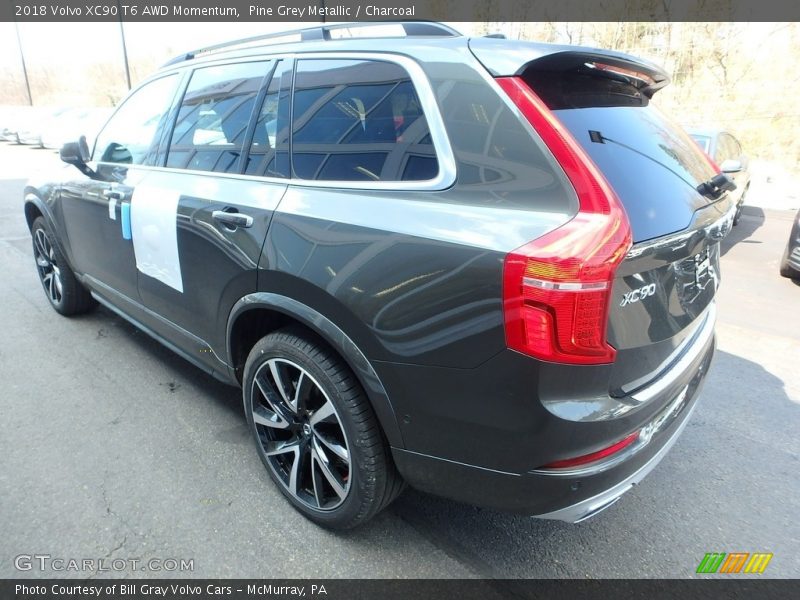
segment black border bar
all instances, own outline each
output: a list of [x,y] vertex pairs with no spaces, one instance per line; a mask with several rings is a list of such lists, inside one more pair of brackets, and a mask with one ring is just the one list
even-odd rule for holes
[[[0,581],[0,597],[4,600],[155,600],[249,600],[253,599],[292,600],[303,598],[314,600],[401,600],[426,599],[491,600],[509,598],[537,600],[562,599],[578,600],[598,598],[620,600],[644,598],[648,600],[710,598],[776,600],[800,596],[800,580],[779,580],[731,577],[685,580],[513,580],[480,579],[470,580],[303,579],[228,580],[202,579],[134,580],[115,579],[95,580],[33,579]],[[165,593],[155,593],[157,588]]]
[[419,20],[466,22],[607,21],[678,21],[741,22],[800,21],[800,3],[793,0],[185,0],[0,0],[0,21],[39,22],[101,22],[108,21],[172,22],[289,22]]

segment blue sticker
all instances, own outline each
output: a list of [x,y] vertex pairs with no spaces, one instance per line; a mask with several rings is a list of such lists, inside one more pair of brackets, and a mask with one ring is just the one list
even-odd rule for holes
[[121,205],[121,225],[122,235],[125,240],[130,240],[132,236],[131,231],[130,203],[123,202]]

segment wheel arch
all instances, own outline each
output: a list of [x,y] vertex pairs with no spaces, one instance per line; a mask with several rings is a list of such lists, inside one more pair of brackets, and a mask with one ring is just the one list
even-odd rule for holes
[[[364,389],[390,445],[397,448],[404,447],[398,422],[387,392],[375,370],[361,350],[345,332],[332,321],[314,309],[292,298],[271,292],[255,292],[240,299],[234,306],[229,315],[226,333],[226,352],[231,371],[231,378],[241,381],[241,367],[244,363],[241,345],[237,341],[246,335],[247,326],[257,322],[258,338],[262,337],[264,331],[276,330],[286,325],[298,323],[318,336],[340,355],[353,372]],[[244,348],[253,344],[245,343]]]
[[46,206],[36,192],[35,188],[29,186],[25,188],[24,197],[24,212],[29,231],[32,230],[33,223],[39,216],[43,217],[52,229],[52,219]]

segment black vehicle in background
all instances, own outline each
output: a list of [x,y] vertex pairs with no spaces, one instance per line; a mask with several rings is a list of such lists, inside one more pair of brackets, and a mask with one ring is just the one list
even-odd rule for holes
[[790,234],[786,249],[780,263],[780,274],[784,277],[790,278],[796,280],[800,280],[800,209],[795,218]]
[[343,529],[362,523],[391,502],[404,485],[483,506],[574,522],[603,511],[652,470],[679,436],[694,409],[714,351],[715,295],[719,282],[719,242],[729,231],[737,207],[728,185],[688,135],[649,103],[669,77],[655,65],[631,56],[598,49],[465,37],[436,23],[407,22],[397,39],[358,37],[334,39],[337,25],[254,39],[188,53],[170,63],[133,90],[102,129],[92,150],[82,141],[66,144],[60,154],[69,165],[58,180],[30,182],[25,191],[25,208],[41,283],[55,311],[72,316],[102,303],[210,374],[243,390],[244,410],[259,454],[271,477],[292,505],[319,524]]
[[690,129],[689,133],[707,155],[711,157],[722,172],[729,176],[736,186],[735,190],[731,192],[737,204],[737,210],[733,225],[737,225],[741,217],[744,200],[750,186],[751,175],[749,169],[749,159],[743,151],[740,142],[729,132],[717,129]]

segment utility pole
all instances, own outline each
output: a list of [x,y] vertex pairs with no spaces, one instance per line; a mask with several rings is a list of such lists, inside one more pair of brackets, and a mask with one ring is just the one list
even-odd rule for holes
[[19,30],[18,23],[15,19],[14,23],[18,45],[21,61],[27,93],[28,103],[31,106],[33,106],[32,96],[28,74]]
[[119,19],[119,23],[122,46],[125,72],[128,90],[132,89],[129,65],[126,42],[123,23],[122,16],[122,10],[120,6],[120,0],[117,0]]

